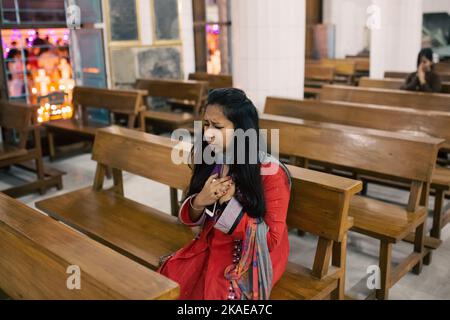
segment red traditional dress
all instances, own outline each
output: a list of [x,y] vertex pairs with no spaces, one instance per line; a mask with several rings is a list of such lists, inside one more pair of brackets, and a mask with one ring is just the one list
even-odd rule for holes
[[[203,226],[202,230],[196,238],[165,261],[159,270],[160,273],[180,284],[180,299],[187,300],[223,300],[230,299],[230,282],[225,276],[225,269],[237,261],[241,249],[239,245],[243,241],[250,218],[246,213],[230,235],[223,232],[213,227],[216,221],[205,214],[195,224],[190,220],[189,213],[190,200],[188,197],[181,207],[179,217],[182,222],[189,226]],[[290,184],[289,179],[284,170],[278,164],[272,162],[260,165],[266,169],[273,169],[276,174],[268,175],[262,175],[262,180],[266,205],[266,213],[263,221],[268,225],[267,242],[273,271],[272,286],[279,280],[285,270],[289,253],[289,245],[286,218],[290,194]]]

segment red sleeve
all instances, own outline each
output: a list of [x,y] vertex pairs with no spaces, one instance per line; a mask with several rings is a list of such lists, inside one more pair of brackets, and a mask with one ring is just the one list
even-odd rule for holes
[[190,206],[190,199],[196,196],[196,194],[187,198],[180,207],[179,214],[179,220],[184,224],[191,227],[195,226],[199,226],[202,225],[205,219],[205,214],[204,212],[197,222],[193,222],[191,219],[189,214]]
[[[262,175],[266,207],[266,211],[264,219],[269,229],[267,236],[268,247],[270,252],[278,246],[281,241],[286,228],[286,220],[290,197],[290,188],[288,178],[282,168],[277,164],[271,164],[269,165],[278,167],[273,175]],[[237,238],[243,238],[244,236],[249,216],[245,215],[233,233],[233,236]]]

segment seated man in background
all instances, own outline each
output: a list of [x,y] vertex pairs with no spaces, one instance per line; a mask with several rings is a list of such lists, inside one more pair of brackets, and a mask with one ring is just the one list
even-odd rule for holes
[[426,48],[421,50],[418,56],[418,67],[417,72],[411,73],[407,78],[401,89],[411,91],[432,92],[437,93],[441,92],[441,81],[439,75],[434,72],[433,63],[433,52],[430,48]]

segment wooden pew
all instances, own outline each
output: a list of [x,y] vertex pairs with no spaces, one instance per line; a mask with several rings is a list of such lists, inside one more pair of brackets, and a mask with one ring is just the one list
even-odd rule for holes
[[211,89],[225,88],[229,88],[233,87],[233,79],[231,75],[220,75],[210,74],[202,72],[197,72],[195,73],[190,73],[188,77],[189,80],[201,81],[209,83],[208,84],[208,88]]
[[[397,78],[405,80],[408,76],[411,73],[406,72],[402,72],[387,71],[384,75],[385,78]],[[442,73],[438,73],[441,79],[441,81],[446,82],[450,82],[450,72],[444,73],[440,72]]]
[[[179,286],[174,282],[146,268],[89,238],[5,195],[0,194],[0,287],[11,299],[55,299],[59,300],[68,299],[130,299],[134,300],[153,299],[176,299],[179,295]],[[71,266],[77,266],[80,273],[80,289],[69,290],[67,284],[74,284],[69,278],[74,272]]]
[[[443,149],[450,150],[450,113],[435,111],[423,111],[412,109],[332,101],[297,100],[271,97],[266,98],[265,110],[266,114],[290,117],[320,122],[326,122],[358,127],[406,133],[414,135],[423,134],[434,137],[445,139]],[[433,174],[431,187],[435,192],[435,200],[433,223],[430,236],[437,239],[441,239],[441,231],[450,219],[443,212],[444,195],[450,190],[450,169],[443,167],[436,167]]]
[[[356,170],[370,174],[405,179],[410,182],[410,192],[408,204],[404,207],[361,196],[355,196],[350,204],[349,215],[354,218],[354,226],[352,230],[380,240],[379,264],[381,272],[381,289],[376,290],[376,298],[387,299],[391,287],[404,275],[412,269],[418,275],[421,271],[424,257],[430,251],[424,247],[425,228],[430,182],[439,147],[444,141],[440,139],[424,137],[414,137],[397,133],[348,127],[336,124],[320,123],[285,117],[263,115],[260,121],[260,128],[270,130],[279,129],[279,153],[290,156],[295,164],[300,157],[304,166],[308,167],[308,161],[317,161],[348,170]],[[392,264],[392,248],[394,244],[408,237],[413,232],[415,232],[414,248],[412,253],[394,268]]]
[[417,109],[422,110],[432,110],[450,112],[450,95],[444,94],[431,93],[413,92],[397,90],[378,89],[374,88],[366,88],[331,85],[327,85],[322,88],[320,96],[320,100],[337,101],[341,101],[370,104],[393,106]]
[[[48,136],[50,159],[54,159],[57,155],[57,148],[55,142],[55,138],[70,136],[86,141],[92,141],[95,136],[97,129],[110,125],[109,123],[98,122],[89,119],[88,109],[106,109],[109,113],[109,120],[114,123],[115,117],[122,115],[126,116],[126,124],[128,128],[134,128],[139,113],[142,109],[143,103],[143,96],[147,92],[140,90],[114,90],[79,86],[74,88],[73,97],[74,117],[71,119],[52,121],[43,124],[47,128]],[[61,150],[63,154],[65,150]]]
[[[13,165],[18,166],[25,166],[25,169],[35,172],[37,177],[35,181],[5,190],[2,192],[14,197],[19,197],[29,193],[38,191],[43,195],[48,188],[55,187],[60,191],[62,188],[62,172],[54,171],[50,174],[45,170],[42,157],[40,130],[37,120],[37,112],[38,106],[16,103],[0,100],[0,126],[4,134],[2,143],[0,143],[0,168],[8,167]],[[18,136],[18,142],[16,143],[13,130]]]
[[[400,90],[403,84],[404,84],[404,80],[400,79],[391,78],[379,79],[374,79],[366,77],[362,77],[364,78],[361,78],[359,83],[359,87],[368,88],[376,88],[396,90]],[[449,94],[450,92],[450,82],[443,82],[442,84],[442,88],[441,93],[444,93]]]
[[[161,151],[170,150],[176,145],[168,139],[115,126],[98,130],[93,149],[93,160],[98,163],[93,186],[78,190],[45,200],[37,202],[35,206],[53,217],[92,237],[96,240],[122,253],[136,261],[149,267],[155,269],[159,266],[160,257],[174,252],[193,239],[194,235],[191,230],[180,223],[176,217],[168,215],[155,208],[142,205],[125,197],[122,173],[124,171],[161,183],[171,188],[172,204],[172,214],[176,215],[178,208],[177,197],[177,189],[185,190],[190,178],[190,168],[186,165],[177,165],[172,162],[170,152]],[[112,168],[114,187],[108,190],[104,189],[103,184],[106,167]]]
[[[155,131],[155,127],[162,127],[166,129],[171,130],[182,127],[186,127],[193,126],[193,122],[200,116],[203,99],[207,89],[207,83],[200,81],[164,80],[159,79],[137,79],[135,86],[136,89],[145,90],[149,93],[145,102],[147,110],[140,113],[141,130],[146,130],[146,125],[148,121],[152,126],[152,130]],[[155,97],[168,99],[173,103],[180,105],[182,108],[190,110],[183,112],[175,112],[169,102],[164,110],[155,110],[149,101],[149,97]]]
[[[93,189],[84,189],[36,203],[36,206],[55,218],[62,221],[138,262],[156,269],[159,265],[159,258],[176,250],[193,239],[193,235],[187,227],[179,225],[175,218],[148,207],[135,203],[123,197],[122,170],[151,179],[178,189],[185,189],[189,183],[190,171],[187,165],[175,165],[170,158],[177,143],[169,139],[117,127],[111,127],[98,131],[94,146],[93,157],[99,164]],[[285,277],[280,283],[280,287],[273,291],[273,298],[288,297],[292,298],[315,299],[328,297],[343,298],[345,278],[346,230],[352,226],[347,214],[348,204],[353,194],[361,190],[361,182],[300,168],[289,167],[293,177],[293,200],[289,213],[288,223],[293,227],[300,227],[320,236],[314,267],[312,271],[300,266],[290,265]],[[115,186],[113,190],[106,191],[101,190],[105,165],[114,168]],[[192,147],[189,143],[178,144],[178,151],[183,151],[186,160]],[[331,253],[333,266],[329,266]],[[117,153],[119,147],[121,152]]]
[[327,84],[332,84],[334,79],[334,67],[327,66],[323,66],[318,64],[305,64],[305,94],[310,95],[308,96],[316,97],[320,92],[322,85]]

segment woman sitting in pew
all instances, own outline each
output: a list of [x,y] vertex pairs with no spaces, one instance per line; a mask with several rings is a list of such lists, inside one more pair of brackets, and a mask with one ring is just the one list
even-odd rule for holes
[[433,57],[433,52],[430,48],[426,48],[421,50],[418,56],[418,63],[417,61],[418,70],[408,76],[404,84],[401,89],[410,91],[431,92],[437,93],[441,92],[442,87],[440,78],[438,74],[434,72]]
[[[272,286],[280,279],[285,269],[289,253],[289,245],[286,218],[290,196],[290,177],[287,168],[270,155],[259,150],[259,143],[250,144],[250,139],[237,144],[238,129],[259,131],[259,120],[257,110],[254,105],[240,89],[215,89],[209,94],[203,121],[203,140],[198,150],[192,152],[193,159],[197,154],[204,155],[206,150],[214,156],[212,161],[208,161],[201,155],[201,161],[195,162],[187,196],[181,207],[179,215],[181,221],[188,226],[201,226],[201,231],[193,241],[179,251],[163,259],[159,272],[180,284],[180,299],[199,300],[262,300],[269,299]],[[243,149],[244,161],[238,155]]]

